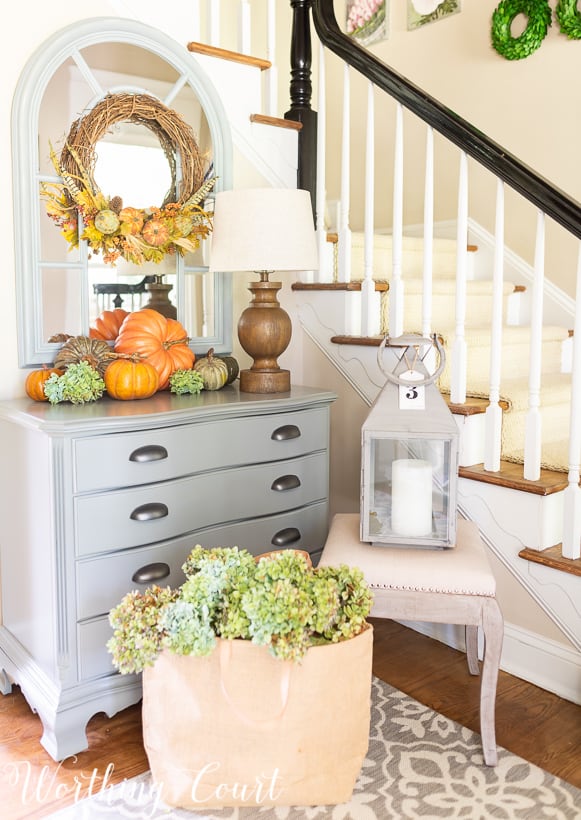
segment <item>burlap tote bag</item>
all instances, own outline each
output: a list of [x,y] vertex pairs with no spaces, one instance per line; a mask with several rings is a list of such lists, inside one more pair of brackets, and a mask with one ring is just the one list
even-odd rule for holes
[[242,640],[220,641],[213,653],[206,657],[178,656],[165,651],[143,674],[143,730],[145,747],[155,783],[162,789],[162,799],[167,805],[199,810],[232,806],[325,805],[341,803],[349,800],[368,748],[373,630],[370,626],[358,636],[343,642],[310,648],[301,664],[274,659],[267,649]]

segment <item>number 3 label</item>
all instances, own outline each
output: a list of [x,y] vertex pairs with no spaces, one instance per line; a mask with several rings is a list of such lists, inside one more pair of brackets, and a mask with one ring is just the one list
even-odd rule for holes
[[[412,409],[425,410],[425,389],[424,385],[405,384],[399,386],[399,409]],[[424,378],[420,372],[410,370],[400,374],[400,378],[410,382],[415,380],[420,381]]]

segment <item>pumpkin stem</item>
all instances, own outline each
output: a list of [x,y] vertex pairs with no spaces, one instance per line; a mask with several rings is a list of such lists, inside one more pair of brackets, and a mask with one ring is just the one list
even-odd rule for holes
[[187,336],[182,339],[172,340],[163,342],[163,347],[166,351],[175,345],[187,345],[192,340]]

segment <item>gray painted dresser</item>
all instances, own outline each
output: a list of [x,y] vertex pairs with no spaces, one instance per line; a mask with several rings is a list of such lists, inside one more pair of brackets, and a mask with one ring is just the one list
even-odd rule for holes
[[40,715],[44,730],[41,742],[54,759],[60,760],[87,747],[85,724],[98,711],[111,715],[140,699],[140,677],[115,674],[105,644],[111,633],[107,613],[129,589],[146,588],[151,582],[177,587],[183,580],[181,564],[196,543],[206,547],[236,545],[258,553],[279,547],[300,547],[316,554],[324,545],[328,524],[328,455],[330,406],[336,395],[323,390],[295,387],[287,395],[242,394],[233,385],[219,391],[181,397],[162,392],[147,400],[127,402],[106,399],[83,406],[45,404],[22,399],[0,403],[0,450],[2,457],[0,504],[0,550],[2,585],[2,623],[0,639],[0,692],[9,693],[12,682],[18,683],[32,708]]

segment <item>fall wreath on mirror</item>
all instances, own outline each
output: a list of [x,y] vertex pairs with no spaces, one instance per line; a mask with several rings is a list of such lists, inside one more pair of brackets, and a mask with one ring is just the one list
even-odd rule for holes
[[[168,254],[183,254],[195,251],[212,229],[211,216],[202,206],[215,181],[215,177],[209,177],[205,159],[201,153],[192,129],[177,112],[168,108],[159,100],[146,94],[117,93],[107,95],[88,112],[73,122],[59,157],[51,144],[49,156],[62,182],[41,184],[41,194],[45,201],[48,215],[60,229],[71,249],[77,247],[80,239],[85,240],[93,253],[100,253],[106,263],[114,264],[121,257],[137,266],[146,262],[158,263]],[[95,181],[94,171],[97,158],[96,144],[113,126],[121,121],[144,125],[157,136],[169,164],[172,183],[163,203],[146,208],[126,206],[118,195],[108,196],[100,190]]]

